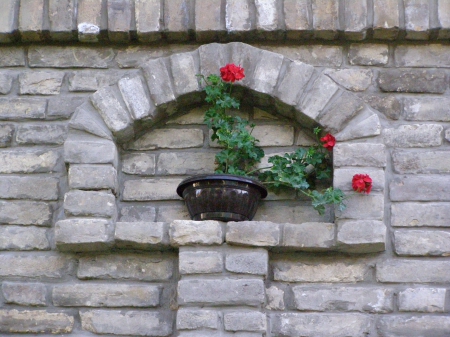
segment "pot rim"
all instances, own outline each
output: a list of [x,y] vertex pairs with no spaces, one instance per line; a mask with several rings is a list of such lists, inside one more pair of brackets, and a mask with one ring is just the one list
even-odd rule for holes
[[199,174],[201,175],[196,175],[185,179],[181,181],[176,190],[178,195],[182,198],[184,189],[190,184],[198,181],[215,180],[219,180],[232,181],[250,184],[257,188],[261,194],[261,199],[264,199],[268,194],[267,188],[261,183],[257,180],[252,178],[228,174]]

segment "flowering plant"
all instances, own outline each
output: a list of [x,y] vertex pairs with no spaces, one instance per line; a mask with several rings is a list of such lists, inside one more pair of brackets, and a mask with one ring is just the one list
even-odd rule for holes
[[262,168],[255,168],[264,156],[264,150],[257,145],[258,141],[252,134],[255,125],[247,120],[240,117],[228,114],[227,110],[240,108],[240,102],[231,95],[233,83],[245,78],[244,69],[233,64],[228,64],[220,69],[220,76],[213,74],[208,76],[198,75],[205,83],[206,101],[210,106],[204,116],[204,122],[212,130],[211,139],[223,148],[215,157],[217,167],[215,172],[243,176],[252,176],[258,179],[264,184],[276,191],[283,187],[292,188],[311,198],[313,207],[320,213],[324,215],[326,204],[336,204],[341,210],[345,209],[343,192],[339,189],[327,188],[322,192],[316,191],[316,181],[331,179],[331,171],[330,166],[331,152],[337,140],[329,133],[320,139],[320,128],[313,129],[318,142],[308,148],[299,148],[293,153],[287,153],[283,156],[276,155],[267,159],[271,166]]
[[368,194],[371,192],[372,186],[372,180],[369,175],[365,174],[355,174],[353,177],[352,182],[352,186],[353,190],[359,193],[364,193]]

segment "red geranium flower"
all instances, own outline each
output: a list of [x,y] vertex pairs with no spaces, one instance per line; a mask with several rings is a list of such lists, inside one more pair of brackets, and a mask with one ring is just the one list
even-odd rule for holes
[[353,176],[352,183],[352,189],[359,193],[364,193],[368,194],[371,192],[372,186],[372,180],[369,175],[365,174],[356,174]]
[[336,143],[336,141],[335,137],[328,133],[328,134],[321,138],[320,137],[320,141],[324,143],[323,146],[324,147],[330,151],[332,150]]
[[238,81],[244,78],[245,77],[243,68],[235,65],[236,64],[227,64],[227,65],[221,68],[220,69],[221,77],[224,82],[232,82]]

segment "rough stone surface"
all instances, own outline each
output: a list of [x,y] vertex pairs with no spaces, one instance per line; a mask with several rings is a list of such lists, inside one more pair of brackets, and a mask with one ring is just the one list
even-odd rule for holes
[[73,190],[66,193],[64,197],[64,210],[67,215],[78,216],[108,217],[113,217],[116,213],[116,198],[112,193],[99,191],[89,191]]
[[448,46],[440,44],[426,44],[428,45],[417,46],[411,45],[413,46],[400,46],[396,47],[395,52],[395,63],[397,67],[443,67],[445,68],[450,67],[450,63],[448,59],[443,56],[447,53]]
[[446,151],[428,151],[420,154],[420,156],[415,152],[411,151],[397,150],[393,152],[392,157],[395,172],[402,174],[408,174],[429,173],[435,174],[439,173],[441,174],[450,173],[450,163]]
[[110,189],[114,191],[118,190],[117,174],[116,169],[111,165],[85,165],[71,164],[69,170],[68,175],[69,183],[69,187],[73,189],[86,190],[91,190]]
[[119,216],[119,220],[125,222],[140,222],[138,221],[152,222],[156,220],[156,211],[155,207],[150,206],[146,205],[122,205]]
[[353,221],[353,220],[338,221],[337,240],[337,244],[340,250],[357,253],[359,252],[363,253],[384,251],[387,237],[387,231],[386,227],[382,221],[366,220]]
[[376,270],[376,277],[379,282],[405,282],[428,283],[448,283],[450,276],[448,273],[449,266],[449,262],[441,260],[429,261],[415,259],[407,260],[388,259],[377,263]]
[[228,243],[241,245],[258,246],[264,247],[277,246],[280,242],[280,231],[279,225],[270,222],[258,221],[244,221],[240,222],[228,222],[226,230],[226,242]]
[[116,246],[126,248],[149,249],[157,249],[163,245],[167,245],[169,241],[168,238],[168,229],[164,222],[116,222],[114,237]]
[[53,313],[45,310],[21,311],[14,309],[12,310],[0,310],[0,332],[5,333],[47,333],[52,334],[71,333],[74,326],[74,317],[64,313]]
[[340,70],[329,70],[324,73],[331,78],[336,82],[348,90],[356,92],[360,91],[364,91],[370,86],[372,82],[373,72],[369,69],[344,69]]
[[11,90],[13,83],[14,78],[12,75],[4,74],[0,74],[0,94],[8,94]]
[[384,194],[376,194],[375,192],[371,192],[370,195],[364,194],[358,194],[354,193],[348,195],[346,199],[346,208],[343,210],[335,210],[337,218],[342,219],[372,220],[382,220],[384,215]]
[[450,256],[450,233],[442,231],[411,230],[410,230],[396,230],[394,233],[395,250],[398,255],[407,256]]
[[200,309],[192,308],[180,308],[177,313],[176,324],[177,329],[182,330],[193,330],[205,328],[210,329],[218,329],[219,323],[219,316],[217,311],[213,310]]
[[136,76],[131,78],[122,78],[118,83],[119,88],[124,99],[125,103],[133,118],[137,120],[150,116],[153,116],[154,111],[154,107],[151,101],[147,96],[141,77]]
[[320,45],[308,45],[304,46],[293,47],[277,46],[261,46],[265,49],[280,53],[295,61],[300,61],[308,65],[314,66],[335,67],[340,67],[342,64],[342,59],[343,51],[342,47],[338,46]]
[[122,195],[123,200],[128,201],[136,201],[159,200],[177,200],[181,198],[176,194],[176,188],[183,179],[172,178],[174,179],[152,179],[132,180],[128,180],[124,182],[123,196]]
[[365,143],[337,143],[333,149],[334,156],[333,157],[333,163],[335,167],[348,166],[357,166],[386,167],[386,160],[385,147],[383,144]]
[[0,224],[19,225],[51,226],[52,217],[52,208],[47,202],[27,201],[6,201],[2,200],[0,203]]
[[266,304],[267,302],[266,308],[272,310],[284,310],[285,308],[284,296],[285,292],[281,289],[275,286],[272,286],[266,289]]
[[47,303],[46,294],[47,296],[47,289],[45,284],[39,283],[32,283],[10,282],[3,282],[1,287],[2,293],[6,303],[27,306],[45,306]]
[[57,279],[62,278],[73,269],[73,261],[68,257],[58,255],[58,256],[47,253],[45,254],[38,254],[36,253],[32,255],[0,255],[0,276],[5,277],[21,277],[36,278]]
[[52,118],[56,119],[61,118],[70,118],[73,113],[77,107],[81,105],[85,100],[84,98],[80,97],[67,97],[61,98],[57,96],[55,97],[51,97],[48,101],[47,112],[46,114],[47,118]]
[[33,119],[45,119],[46,99],[31,98],[0,98],[0,119],[5,120]]
[[154,175],[156,171],[156,158],[155,154],[143,153],[127,153],[122,156],[122,172],[129,174],[142,175]]
[[67,163],[76,164],[117,164],[117,149],[114,143],[110,141],[97,137],[92,136],[85,134],[80,135],[74,134],[68,137],[64,144],[64,158]]
[[381,39],[392,40],[397,38],[400,24],[399,5],[397,1],[387,0],[379,0],[374,3],[373,12],[374,10],[373,25],[373,35],[375,39]]
[[429,3],[415,0],[405,0],[405,17],[406,39],[417,40],[424,40],[428,39],[429,35],[430,20],[429,18],[430,14],[430,10]]
[[157,129],[150,133],[147,133],[129,145],[128,148],[134,150],[149,150],[169,148],[170,149],[186,148],[199,147],[203,146],[203,132],[199,129]]
[[20,148],[15,148],[14,150],[10,149],[0,150],[0,173],[4,174],[15,173],[46,173],[55,171],[59,169],[58,165],[61,153],[53,150],[39,150]]
[[58,199],[58,185],[59,179],[52,177],[28,176],[2,176],[0,179],[0,197],[7,199],[23,199],[42,200],[49,201]]
[[398,120],[401,114],[401,105],[400,101],[397,97],[388,95],[390,96],[364,96],[363,98],[365,102],[378,111],[383,113],[387,118],[394,120]]
[[292,146],[294,142],[294,128],[289,125],[263,125],[261,126],[256,126],[253,130],[252,134],[255,138],[259,140],[258,146]]
[[440,94],[444,93],[447,86],[446,75],[445,73],[435,70],[420,70],[416,69],[408,70],[388,69],[390,70],[382,70],[379,75],[378,82],[381,89],[386,92],[424,93],[435,93]]
[[402,125],[397,128],[387,128],[383,130],[383,135],[386,146],[407,148],[414,147],[434,147],[442,145],[442,136],[443,126],[436,124],[414,124],[412,125]]
[[43,95],[58,95],[60,91],[64,74],[63,72],[55,72],[40,71],[36,72],[32,72],[22,73],[19,77],[19,83],[20,85],[19,90],[20,94]]
[[393,201],[450,201],[450,197],[447,192],[450,187],[448,179],[444,176],[421,176],[407,175],[390,182],[390,199]]
[[398,299],[399,311],[424,312],[445,312],[445,301],[447,290],[444,288],[408,288],[399,292]]
[[183,245],[192,245],[196,244],[205,245],[220,245],[223,241],[223,232],[221,222],[211,220],[205,221],[191,221],[175,220],[170,225],[169,230],[170,240],[171,244],[176,246]]
[[47,232],[45,228],[17,226],[0,226],[0,250],[18,250],[22,251],[33,250],[50,250],[50,243],[46,236]]
[[264,275],[268,275],[268,266],[269,260],[268,251],[263,249],[234,249],[231,251],[226,253],[225,258],[225,266],[226,270],[235,273],[245,274]]
[[310,222],[306,222],[301,224],[285,224],[283,231],[283,246],[297,248],[295,249],[304,250],[326,248],[332,247],[335,243],[335,226],[331,223]]
[[[287,104],[293,105],[298,102],[303,91],[306,85],[313,74],[314,68],[308,64],[303,63],[298,61],[294,61],[289,64],[285,76],[282,77],[278,86],[274,94],[283,102]],[[293,81],[297,82],[296,86],[291,85]]]
[[450,203],[437,203],[431,202],[427,203],[409,202],[402,202],[400,203],[393,203],[391,207],[391,225],[397,227],[420,227],[427,226],[436,227],[450,227]]
[[339,7],[337,2],[332,1],[320,0],[312,0],[311,3],[312,7],[313,21],[313,27],[315,31],[315,37],[328,40],[335,39],[337,35],[337,31],[340,27],[339,26],[338,13]]
[[2,124],[4,125],[0,125],[0,148],[6,147],[10,146],[13,136],[15,130],[14,125],[8,124]]
[[199,250],[196,248],[193,250],[186,247],[181,247],[179,255],[179,270],[180,274],[200,274],[221,273],[223,269],[224,262],[221,252],[212,250]]
[[267,328],[267,319],[265,314],[260,312],[252,311],[235,311],[235,312],[224,313],[224,326],[226,331],[234,331],[265,332]]
[[448,316],[399,316],[385,316],[380,318],[377,324],[377,329],[381,332],[383,336],[390,337],[401,337],[405,336],[412,337],[417,337],[430,335],[443,336],[450,330],[450,320]]
[[[158,156],[157,167],[157,174],[170,175],[184,175],[207,174],[213,173],[215,169],[215,157],[216,153],[210,152],[186,152],[182,153],[176,152],[165,152],[167,153],[162,153]],[[256,132],[252,133],[257,138]]]
[[59,145],[63,144],[66,139],[68,130],[67,125],[63,124],[49,124],[47,125],[27,125],[19,126],[16,133],[16,139],[17,143],[27,145],[36,144],[55,145]]
[[406,120],[417,121],[439,121],[446,122],[450,121],[450,118],[445,107],[450,104],[450,100],[444,97],[442,98],[408,98],[404,100],[404,114]]

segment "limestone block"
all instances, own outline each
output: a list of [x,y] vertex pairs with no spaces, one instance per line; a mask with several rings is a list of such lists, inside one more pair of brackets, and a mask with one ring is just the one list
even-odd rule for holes
[[224,12],[224,7],[222,4],[221,0],[200,0],[195,2],[195,23],[196,41],[204,41],[217,40],[218,36],[224,35],[225,29],[225,23],[222,17],[222,13]]
[[292,60],[299,61],[311,66],[336,67],[340,67],[342,64],[343,50],[341,46],[318,45],[307,45],[305,46],[298,46],[294,47],[286,46],[264,46],[264,49],[270,50],[282,54]]
[[135,150],[141,150],[170,149],[175,149],[199,147],[203,146],[204,139],[203,130],[195,128],[191,129],[183,129],[167,128],[165,129],[156,129],[145,134],[127,146],[128,149]]
[[294,286],[293,289],[296,309],[302,311],[343,311],[352,311],[376,313],[388,313],[393,311],[394,293],[393,289],[357,287],[346,287],[304,286]]
[[45,284],[39,283],[35,283],[7,282],[3,282],[1,287],[2,293],[6,303],[13,304],[28,306],[45,306],[47,303],[46,297],[47,291]]
[[271,247],[280,245],[280,234],[281,229],[279,224],[263,221],[243,221],[241,222],[231,222],[227,223],[226,232],[226,243],[233,244],[251,246]]
[[198,80],[196,75],[200,72],[196,65],[199,57],[197,52],[189,52],[187,53],[181,53],[172,55],[169,57],[171,70],[173,79],[173,84],[175,95],[179,96],[193,92],[199,91],[199,85]]
[[114,235],[115,241],[115,245],[120,248],[152,249],[158,249],[169,246],[168,229],[165,223],[161,222],[150,222],[136,221],[134,222],[117,222],[115,226],[115,231]]
[[368,220],[359,220],[355,221],[351,220],[339,220],[337,228],[337,244],[340,251],[355,253],[367,253],[384,251],[387,238],[387,231],[386,227],[382,221]]
[[71,117],[77,107],[81,105],[85,100],[83,97],[52,97],[48,100],[47,113],[47,119],[58,119],[60,118],[67,119]]
[[431,331],[438,336],[441,335],[445,335],[450,329],[450,318],[447,316],[424,316],[396,315],[394,316],[386,316],[380,317],[377,323],[377,330],[381,332],[385,336],[393,337],[402,335],[412,337],[426,336]]
[[[251,86],[253,77],[256,76],[255,69],[257,64],[255,60],[259,60],[263,51],[257,48],[244,43],[239,42],[235,42],[230,44],[230,54],[231,52],[230,62],[240,66],[244,68],[246,77],[239,82],[242,86]],[[241,1],[242,4],[245,3]],[[247,2],[247,0],[244,1]]]
[[399,311],[403,311],[426,312],[445,312],[445,301],[447,290],[444,288],[407,288],[406,290],[400,291],[398,295]]
[[363,97],[364,101],[376,110],[383,113],[387,118],[394,120],[398,120],[400,116],[401,112],[401,105],[400,101],[397,97],[389,95],[390,96],[367,96]]
[[104,120],[98,112],[91,103],[89,100],[75,109],[75,112],[69,123],[70,129],[74,129],[87,132],[88,133],[109,140],[113,140],[113,136],[111,131],[106,124]]
[[64,195],[64,210],[66,215],[77,216],[110,217],[115,217],[116,213],[116,197],[111,192],[93,191],[71,190]]
[[51,226],[52,214],[52,208],[47,202],[25,201],[6,201],[2,200],[0,203],[0,223],[12,225],[24,225],[47,226]]
[[308,3],[304,2],[300,2],[295,0],[284,0],[284,19],[287,32],[286,33],[288,39],[298,39],[304,37],[310,37],[310,33],[312,25],[312,17],[308,9]]
[[22,251],[37,250],[51,250],[50,243],[47,237],[47,229],[30,226],[0,226],[0,250],[18,250]]
[[449,282],[450,276],[448,272],[450,266],[450,262],[441,260],[428,261],[416,259],[405,260],[393,259],[389,259],[387,260],[378,262],[376,266],[376,275],[378,282],[392,282],[399,283],[403,282],[420,283],[445,283]]
[[425,1],[417,0],[405,0],[405,17],[406,39],[415,40],[426,40],[429,38],[430,22],[429,15],[430,17],[430,13],[429,3]]
[[419,156],[416,152],[405,150],[396,150],[391,154],[395,172],[402,174],[433,173],[431,174],[442,173],[450,173],[450,159],[447,151],[429,151],[422,153]]
[[180,274],[202,274],[221,273],[223,269],[224,262],[223,257],[220,251],[211,250],[207,250],[203,249],[199,250],[199,248],[190,249],[190,247],[181,247],[179,255],[179,270]]
[[60,279],[64,277],[69,273],[73,271],[74,261],[67,256],[59,255],[54,255],[50,253],[46,253],[45,255],[39,255],[35,254],[31,255],[0,255],[0,276],[5,277],[24,277],[50,279]]
[[57,171],[61,168],[59,164],[60,164],[61,153],[59,151],[51,150],[39,150],[24,148],[16,148],[12,149],[8,149],[0,150],[0,173],[44,173]]
[[[147,222],[154,222],[156,219],[156,208],[152,206],[144,205],[122,205],[119,216],[119,220],[125,222],[138,222],[142,221]],[[165,221],[165,219],[159,221]],[[183,208],[186,209],[186,207]],[[177,218],[180,219],[182,218]]]
[[[127,153],[122,156],[122,172],[129,174],[140,175],[154,175],[156,171],[156,155],[149,153]],[[160,156],[165,154],[163,152]]]
[[450,104],[450,100],[444,97],[440,98],[408,98],[404,99],[404,114],[406,120],[417,121],[439,121],[446,122],[450,121],[450,117],[446,108]]
[[58,188],[59,178],[54,177],[34,176],[9,176],[0,176],[0,197],[6,199],[27,199],[49,201],[58,200]]
[[46,123],[48,124],[23,125],[19,125],[17,129],[16,136],[16,141],[18,144],[31,145],[38,144],[55,145],[59,145],[63,144],[67,137],[68,129],[66,124],[53,123],[55,124]]
[[130,35],[132,16],[132,5],[131,1],[127,0],[107,0],[108,31],[108,36],[111,42],[128,42],[130,39]]
[[80,42],[98,42],[98,38],[101,30],[108,28],[102,25],[102,0],[78,0],[77,16],[77,20],[78,38]]
[[333,158],[333,163],[335,167],[348,166],[359,166],[386,167],[386,162],[385,147],[383,144],[367,143],[337,143],[333,150],[334,155]]
[[265,313],[254,311],[234,311],[232,312],[228,312],[224,314],[224,326],[226,331],[238,331],[261,332],[265,332],[267,328],[267,318]]
[[180,200],[180,198],[176,192],[176,188],[181,183],[182,179],[175,178],[161,179],[157,178],[155,179],[150,179],[128,180],[124,182],[124,186],[122,200],[127,201],[138,201],[161,200]]
[[114,142],[104,139],[86,134],[71,133],[64,144],[64,158],[67,163],[76,164],[110,164],[117,165],[118,156],[117,149]]
[[21,40],[29,42],[40,41],[43,39],[44,21],[44,0],[30,1],[20,1],[19,14],[19,23],[18,28],[21,35]]
[[156,285],[117,284],[92,284],[87,283],[83,284],[69,284],[57,285],[53,287],[52,296],[54,306],[72,307],[74,306],[93,307],[154,307],[159,306],[161,289]]
[[381,90],[387,92],[423,93],[430,93],[441,94],[445,92],[448,82],[445,73],[434,69],[425,69],[427,70],[419,69],[404,70],[394,69],[390,69],[386,70],[381,70],[379,74],[378,81]]
[[443,231],[412,230],[411,230],[396,230],[394,233],[395,251],[398,255],[405,256],[450,256],[450,233]]
[[336,209],[336,217],[342,219],[372,220],[382,220],[384,216],[384,194],[376,194],[375,192],[371,192],[370,195],[362,194],[351,194],[347,197],[345,202],[346,206],[345,210],[341,211]]
[[310,65],[297,61],[291,61],[287,67],[286,74],[280,80],[280,82],[275,92],[275,96],[279,98],[283,102],[289,105],[293,105],[297,104],[302,94],[304,89],[312,75],[315,69]]
[[212,152],[167,152],[159,154],[157,164],[157,173],[167,175],[181,174],[185,175],[206,174],[210,174],[214,172],[215,168],[215,157],[216,153]]
[[0,126],[0,148],[6,147],[10,146],[13,136],[15,129],[14,125],[10,124],[3,124],[1,125]]
[[[73,92],[77,92],[96,91],[104,87],[116,84],[124,75],[125,73],[114,70],[105,71],[97,70],[84,70],[77,70],[70,73],[68,77],[69,87],[69,91]],[[128,73],[127,71],[126,76],[131,76],[135,72]]]
[[281,289],[280,288],[275,286],[270,286],[272,287],[266,288],[266,304],[267,302],[266,308],[270,310],[284,310],[285,308],[284,296],[285,292]]
[[277,9],[277,1],[275,0],[266,1],[262,0],[255,0],[256,12],[256,29],[263,31],[274,31],[278,29],[278,21],[279,21]]
[[255,138],[259,140],[258,146],[292,146],[294,143],[294,130],[293,126],[289,125],[257,125],[253,130],[252,134]]
[[54,334],[71,333],[74,326],[74,317],[65,313],[52,313],[45,310],[31,310],[19,311],[15,309],[10,310],[0,310],[0,332],[5,333],[45,333]]
[[171,254],[162,255],[158,253],[152,254],[135,254],[129,253],[127,254],[115,254],[99,255],[80,258],[77,277],[81,279],[110,279],[144,281],[160,281],[169,280],[173,274],[173,262]]
[[70,165],[68,174],[69,186],[72,189],[86,190],[109,189],[113,191],[118,190],[117,171],[112,165],[87,165],[73,164]]
[[177,313],[176,322],[176,326],[178,330],[196,330],[205,328],[208,329],[218,329],[219,323],[219,312],[214,310],[191,308],[179,308]]
[[2,5],[2,10],[0,14],[0,43],[5,43],[14,41],[14,37],[13,33],[17,28],[17,19],[16,12],[19,4],[18,0],[5,0]]
[[376,136],[381,134],[381,124],[380,119],[376,113],[373,113],[366,105],[359,114],[354,122],[349,124],[341,131],[335,135],[336,141],[343,141],[355,139],[371,137]]
[[283,246],[293,248],[299,250],[319,250],[333,247],[335,244],[335,227],[333,223],[310,222],[306,222],[299,224],[292,224],[288,223],[284,224],[283,235]]
[[50,37],[54,40],[59,41],[63,41],[74,40],[75,36],[74,32],[76,31],[75,22],[76,9],[74,0],[49,0],[49,11],[50,33]]
[[344,13],[345,21],[345,28],[344,32],[347,39],[354,40],[361,40],[365,39],[368,27],[368,12],[367,1],[363,0],[356,1],[352,0],[345,0],[345,9]]
[[397,227],[420,227],[424,226],[427,227],[450,227],[450,203],[441,202],[443,203],[429,202],[425,203],[411,202],[402,202],[400,203],[393,203],[391,207],[391,225]]
[[5,73],[6,74],[0,74],[0,94],[8,94],[11,90],[14,78],[16,76]]
[[267,250],[258,248],[234,248],[226,252],[225,257],[225,269],[233,273],[246,274],[261,275],[265,276],[268,274],[269,264],[269,255]]
[[364,91],[371,85],[373,74],[372,70],[368,69],[342,69],[340,70],[326,70],[325,74],[334,80],[334,81],[348,90],[356,92],[360,91]]
[[168,36],[169,40],[184,41],[188,39],[188,31],[193,29],[193,14],[190,10],[191,6],[189,0],[164,0],[164,20],[165,28],[169,31]]
[[383,130],[383,137],[387,146],[407,148],[414,147],[419,147],[423,148],[440,146],[442,143],[442,136],[443,126],[436,124],[413,124],[409,125],[401,125],[397,128],[388,128]]
[[3,120],[35,119],[45,119],[46,99],[31,98],[0,98],[0,118]]
[[440,27],[438,38],[443,39],[450,37],[450,3],[444,0],[438,0],[438,20]]
[[388,62],[389,54],[389,50],[388,45],[382,44],[351,44],[349,50],[348,56],[350,64],[354,65],[371,66],[385,66]]
[[450,183],[445,175],[412,176],[404,176],[395,180],[390,183],[390,197],[392,201],[450,201],[450,197],[448,193],[448,188],[450,188]]
[[258,306],[264,303],[265,297],[263,279],[244,279],[222,278],[196,279],[183,279],[178,282],[178,303],[182,305],[196,303],[204,305],[230,305],[237,306],[241,305],[252,306]]
[[338,34],[339,24],[338,12],[339,6],[337,1],[321,0],[312,0],[311,2],[312,8],[314,33],[315,37],[327,40],[332,40],[336,38]]
[[250,5],[248,0],[230,0],[226,2],[225,11],[225,22],[227,31],[234,34],[238,34],[244,32],[252,30],[253,28],[250,10]]
[[146,79],[150,94],[150,96],[156,107],[174,101],[176,97],[172,82],[171,76],[170,76],[167,64],[166,65],[167,60],[163,58],[159,58],[150,60],[143,64],[141,68],[144,73]]
[[223,243],[223,232],[221,223],[219,221],[209,220],[204,221],[178,220],[174,220],[169,227],[170,243],[175,246],[194,245],[219,245]]
[[118,85],[121,93],[126,105],[132,116],[133,120],[139,120],[150,117],[151,118],[155,116],[155,108],[153,104],[147,95],[142,78],[137,76],[130,78],[126,77],[119,80]]
[[160,0],[135,0],[135,12],[136,28],[139,41],[144,42],[151,42],[159,40],[162,37],[160,32],[162,29],[161,24],[163,13],[163,6]]
[[170,206],[159,206],[158,209],[157,221],[171,222],[175,220],[191,220],[191,218],[186,207],[183,202],[180,201],[175,204],[173,204]]
[[373,35],[375,39],[382,39],[393,40],[397,38],[399,30],[400,23],[400,19],[399,6],[398,1],[394,0],[375,0],[373,6],[374,15],[373,22],[373,27],[374,31]]
[[[226,65],[229,61],[229,54],[230,44],[225,44],[212,43],[210,44],[204,44],[198,48],[200,63],[200,74],[206,77],[212,74],[220,75],[220,68]],[[204,87],[204,82],[200,84]],[[210,1],[204,0],[206,2],[210,3]]]
[[277,84],[282,65],[284,61],[284,56],[271,52],[267,51],[263,51],[255,67],[254,73],[250,82],[249,87],[259,93],[266,94],[272,94]]

